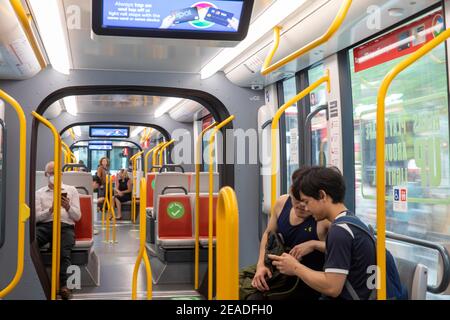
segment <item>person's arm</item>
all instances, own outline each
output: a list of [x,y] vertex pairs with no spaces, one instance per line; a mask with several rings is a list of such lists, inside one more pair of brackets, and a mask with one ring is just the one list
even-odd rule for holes
[[260,291],[267,291],[270,289],[267,284],[266,277],[271,278],[272,276],[270,269],[266,267],[264,263],[266,247],[268,238],[270,232],[276,232],[277,228],[277,221],[279,213],[282,209],[286,201],[289,197],[285,195],[277,200],[274,207],[274,212],[271,214],[268,225],[262,237],[260,245],[260,250],[257,265],[256,272],[254,277],[252,281],[252,286],[256,288]]
[[324,272],[315,271],[303,265],[291,255],[284,254],[280,257],[273,255],[269,255],[269,258],[273,260],[273,264],[278,268],[281,273],[289,275],[295,275],[313,289],[323,294],[334,298],[339,296],[343,289],[351,266],[352,236],[343,228],[337,226],[328,234],[327,247],[327,259],[324,265]]
[[36,218],[36,222],[38,223],[47,220],[51,218],[53,214],[53,205],[50,207],[44,207],[42,203],[43,198],[42,200],[43,195],[39,192],[37,192],[36,195],[35,204]]
[[69,188],[68,191],[68,197],[70,201],[70,206],[69,210],[67,210],[69,216],[73,221],[78,222],[81,218],[80,200],[78,191],[74,188]]

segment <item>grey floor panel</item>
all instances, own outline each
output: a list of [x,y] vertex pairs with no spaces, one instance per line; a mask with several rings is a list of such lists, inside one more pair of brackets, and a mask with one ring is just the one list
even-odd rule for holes
[[[101,224],[95,226],[99,233],[94,236],[94,249],[100,261],[100,287],[85,287],[80,290],[74,291],[74,299],[131,299],[131,294],[132,276],[136,259],[139,249],[139,232],[132,230],[139,227],[129,223],[121,223],[116,228],[117,244],[104,243],[105,234],[105,230],[101,230]],[[193,291],[192,284],[165,284],[163,285],[153,285],[153,295],[154,299],[162,299],[179,298],[196,299],[200,298],[197,292]],[[145,269],[142,263],[140,269],[138,279],[138,299],[145,299],[146,279]]]

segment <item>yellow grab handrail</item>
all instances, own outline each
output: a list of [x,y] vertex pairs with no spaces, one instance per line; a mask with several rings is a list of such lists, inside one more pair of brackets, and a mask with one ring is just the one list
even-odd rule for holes
[[195,262],[194,289],[197,290],[199,286],[199,196],[200,178],[199,178],[202,159],[202,152],[201,147],[202,149],[203,138],[206,132],[217,125],[217,122],[210,125],[201,132],[198,137],[197,142],[196,150],[197,150],[196,154],[195,175],[196,194],[195,201]]
[[151,153],[152,153],[158,148],[162,147],[163,142],[156,145],[156,146],[152,148],[145,154],[144,161],[144,166],[145,178],[147,177],[148,169],[148,159]]
[[385,101],[388,90],[392,82],[396,77],[400,73],[450,37],[450,28],[441,33],[441,34],[423,46],[392,69],[385,77],[378,92],[376,126],[377,126],[376,135],[377,142],[376,145],[376,160],[377,212],[377,263],[380,274],[380,287],[377,292],[378,300],[386,300],[386,254],[385,250],[386,230],[385,201],[386,186],[385,185],[385,105]]
[[160,146],[153,151],[152,160],[152,164],[153,168],[152,171],[154,172],[158,170],[155,167],[158,165],[159,161],[159,157],[158,157],[160,149],[164,146],[166,142],[161,142],[161,143],[157,145]]
[[173,139],[163,145],[158,151],[159,155],[159,165],[162,166],[163,164],[163,160],[164,152],[169,146],[175,142],[175,140]]
[[272,149],[271,152],[272,156],[271,161],[271,214],[273,214],[273,211],[276,200],[277,184],[277,170],[278,172],[277,163],[278,158],[277,154],[279,142],[277,138],[277,134],[279,126],[279,121],[281,117],[287,109],[305,97],[317,88],[324,83],[327,83],[327,91],[330,92],[330,79],[329,72],[327,69],[326,75],[315,82],[307,88],[291,99],[278,109],[272,121],[271,140]]
[[[114,191],[113,186],[114,176],[110,175],[106,175],[106,182],[107,186],[109,186],[106,193],[105,194],[105,199],[108,198],[108,212],[106,218],[106,233],[105,242],[110,243],[116,243],[116,220],[114,206]],[[112,241],[110,241],[110,227],[112,230]],[[110,221],[112,218],[112,228],[110,225]]]
[[130,159],[132,162],[132,173],[133,177],[132,196],[132,222],[135,223],[136,221],[136,194],[135,196],[136,190],[136,185],[137,181],[136,172],[136,164],[137,158],[141,156],[142,155],[144,151],[140,151],[131,157]]
[[274,56],[278,49],[280,40],[280,31],[281,27],[277,26],[274,29],[274,35],[275,39],[273,48],[266,58],[261,71],[261,75],[267,75],[282,67],[288,63],[296,59],[317,47],[323,44],[329,40],[341,26],[347,15],[352,3],[352,0],[345,0],[341,6],[334,20],[327,31],[321,36],[315,40],[293,53],[271,65],[270,65]]
[[105,180],[105,184],[104,188],[105,190],[105,195],[102,208],[102,229],[107,228],[105,227],[106,219],[106,209],[109,212],[111,204],[109,201],[109,196],[108,198],[109,190],[109,177],[110,176],[106,175]]
[[54,139],[54,178],[53,201],[53,227],[52,250],[52,271],[51,294],[51,299],[56,301],[56,295],[59,288],[60,260],[61,222],[60,224],[61,198],[61,184],[62,180],[61,159],[61,150],[62,146],[61,142],[61,138],[58,132],[52,123],[42,116],[33,111],[32,114],[35,118],[49,128],[53,135]]
[[22,5],[21,0],[10,0],[10,4],[11,4],[23,28],[29,42],[34,52],[40,66],[42,70],[47,66],[46,62],[42,53],[40,49],[37,41],[32,29],[29,17],[26,12]]
[[216,298],[219,300],[239,300],[239,219],[238,204],[235,192],[231,187],[223,187],[219,193],[216,213],[217,215],[216,255],[216,263],[217,267],[216,276]]
[[76,138],[75,134],[73,130],[73,128],[69,128],[68,131],[73,141],[75,141]]
[[236,116],[232,115],[230,117],[215,126],[211,134],[209,141],[209,209],[208,226],[209,224],[208,233],[208,300],[212,300],[213,290],[213,226],[213,191],[214,181],[213,177],[214,163],[214,147],[215,139],[217,132],[234,120]]
[[[147,254],[146,245],[146,210],[145,206],[140,205],[140,247],[137,259],[135,265],[133,273],[132,284],[132,299],[135,300],[137,299],[137,284],[138,274],[139,268],[143,258],[146,272],[147,282],[147,300],[152,300],[152,272],[150,262]],[[146,189],[146,179],[142,178],[140,182],[140,198],[143,203],[146,203],[147,192]]]
[[30,210],[28,206],[25,202],[26,174],[26,118],[23,110],[20,104],[13,98],[0,89],[0,98],[4,100],[13,107],[17,115],[19,123],[19,176],[18,211],[18,236],[17,259],[17,265],[16,272],[11,282],[2,290],[0,290],[0,299],[3,298],[11,292],[17,285],[20,281],[23,274],[24,264],[25,229],[25,225],[30,215]]
[[64,164],[69,164],[74,163],[73,160],[75,157],[70,149],[70,148],[65,142],[61,140],[61,144],[63,148],[62,150],[65,155]]

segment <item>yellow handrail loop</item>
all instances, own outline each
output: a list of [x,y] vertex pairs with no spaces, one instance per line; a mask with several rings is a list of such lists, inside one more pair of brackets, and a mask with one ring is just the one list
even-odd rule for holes
[[30,216],[30,210],[28,206],[25,202],[26,174],[26,118],[23,110],[19,103],[14,99],[2,90],[0,88],[0,98],[6,101],[15,111],[17,115],[19,123],[19,179],[18,202],[18,237],[17,260],[17,265],[16,272],[11,282],[2,290],[0,290],[0,299],[3,298],[11,292],[17,285],[20,281],[23,274],[24,264],[25,229],[25,225]]
[[148,161],[150,154],[154,152],[157,148],[161,148],[164,143],[164,142],[158,144],[157,145],[149,150],[145,155],[144,162],[145,178],[147,177],[148,171]]
[[[137,174],[136,166],[136,162],[139,157],[144,153],[144,151],[140,151],[134,155],[130,158],[130,161],[132,161],[132,171],[133,178],[132,195],[132,222],[135,223],[136,221],[136,188],[137,178],[136,174]],[[141,204],[144,205],[146,204]]]
[[396,77],[400,73],[450,37],[450,28],[441,33],[441,34],[423,46],[392,69],[385,77],[378,92],[376,126],[377,126],[376,135],[377,140],[376,149],[376,160],[377,214],[377,262],[380,274],[380,287],[378,290],[378,300],[386,300],[386,251],[385,244],[386,236],[385,195],[386,191],[385,178],[386,173],[385,166],[385,101],[388,90],[392,82]]
[[197,140],[196,151],[195,174],[196,197],[195,198],[195,262],[194,289],[197,290],[199,286],[199,205],[200,173],[200,169],[203,158],[202,155],[202,148],[203,138],[205,133],[217,125],[215,121],[214,123],[210,125],[202,131],[199,135]]
[[208,233],[208,300],[212,300],[213,296],[213,232],[213,191],[214,181],[213,177],[214,165],[214,147],[215,139],[217,132],[234,120],[236,116],[232,115],[230,117],[215,126],[211,134],[209,141],[209,209],[208,226],[209,224]]
[[270,65],[274,56],[278,49],[280,40],[280,33],[281,27],[277,25],[274,29],[274,45],[272,49],[266,58],[261,71],[261,75],[267,75],[271,73],[296,59],[317,47],[327,42],[335,33],[341,26],[347,15],[352,3],[352,0],[345,0],[341,6],[334,20],[326,32],[321,36],[315,40],[293,53],[271,65]]
[[216,279],[216,298],[219,300],[239,300],[239,219],[238,204],[235,192],[231,187],[223,187],[219,193],[217,207],[217,224],[216,247],[216,262],[217,266]]
[[[105,203],[108,198],[108,210],[106,218],[106,232],[105,243],[109,243],[113,244],[117,242],[116,239],[116,220],[114,206],[114,187],[113,189],[114,176],[110,175],[106,175],[106,183],[107,187],[105,191]],[[112,240],[110,240],[110,229],[112,229]],[[112,226],[109,224],[112,218]]]
[[327,91],[330,92],[330,79],[329,72],[327,69],[326,75],[315,82],[307,88],[291,99],[279,108],[272,121],[271,140],[272,149],[271,152],[271,205],[271,214],[273,214],[274,205],[276,201],[277,183],[277,177],[278,165],[277,167],[278,159],[277,154],[279,142],[277,138],[277,135],[279,127],[279,122],[281,117],[287,109],[305,97],[317,88],[324,83],[327,83]]
[[[146,245],[146,210],[145,206],[141,205],[140,208],[140,247],[138,255],[135,264],[132,281],[132,299],[135,300],[137,299],[137,287],[138,273],[140,265],[143,258],[146,272],[147,284],[147,300],[152,300],[152,272],[150,262],[147,254]],[[143,203],[146,203],[147,192],[146,187],[146,179],[142,178],[140,181],[140,198]]]
[[29,17],[25,11],[20,0],[10,0],[10,4],[11,4],[22,26],[29,42],[36,57],[41,68],[44,69],[47,65],[44,57],[41,51],[38,43],[32,29]]
[[158,144],[158,147],[153,150],[152,159],[152,168],[153,166],[152,172],[158,171],[157,170],[156,166],[157,166],[159,162],[159,157],[158,157],[160,149],[163,148],[166,142],[160,142],[162,143]]
[[42,116],[33,111],[32,114],[35,118],[49,128],[53,135],[54,139],[54,178],[53,201],[53,227],[52,250],[52,266],[51,299],[56,301],[56,295],[59,288],[60,260],[61,225],[60,221],[61,217],[61,185],[62,181],[61,158],[61,151],[62,149],[61,138],[58,132],[52,123]]
[[169,146],[175,142],[175,139],[173,139],[163,145],[158,151],[159,155],[159,164],[161,167],[164,163],[163,164],[164,158],[163,160],[164,152]]

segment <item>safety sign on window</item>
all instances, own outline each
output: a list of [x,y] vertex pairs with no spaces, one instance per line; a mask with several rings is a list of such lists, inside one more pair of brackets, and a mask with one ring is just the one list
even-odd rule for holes
[[393,210],[396,212],[407,212],[408,210],[408,201],[407,188],[395,187],[393,189]]

